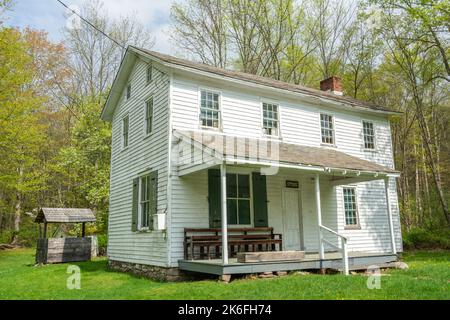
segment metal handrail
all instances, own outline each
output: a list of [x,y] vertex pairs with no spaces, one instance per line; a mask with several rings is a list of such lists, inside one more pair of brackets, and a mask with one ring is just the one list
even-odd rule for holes
[[325,226],[321,225],[319,225],[320,230],[324,230],[329,232],[341,239],[341,248],[338,247],[331,243],[325,239],[324,238],[322,232],[320,232],[320,251],[324,253],[324,245],[323,247],[324,242],[333,247],[336,249],[340,250],[342,254],[343,272],[345,275],[349,275],[349,267],[348,258],[347,243],[348,239],[346,236],[342,235],[335,231]]

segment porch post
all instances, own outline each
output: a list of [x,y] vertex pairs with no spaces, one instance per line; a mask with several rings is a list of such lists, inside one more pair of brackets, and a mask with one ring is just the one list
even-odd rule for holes
[[392,252],[393,254],[397,254],[395,239],[394,227],[393,224],[392,211],[389,193],[389,177],[385,177],[384,179],[385,187],[386,200],[389,226],[391,238],[391,244]]
[[222,262],[224,265],[228,264],[228,245],[227,222],[227,197],[226,190],[227,192],[226,169],[226,164],[222,163],[220,167],[221,179],[221,216],[222,238]]
[[315,177],[315,191],[316,205],[316,209],[318,225],[319,255],[319,257],[322,261],[324,258],[324,250],[322,240],[322,232],[321,225],[322,227],[321,210],[320,187],[320,184],[319,175],[318,172]]

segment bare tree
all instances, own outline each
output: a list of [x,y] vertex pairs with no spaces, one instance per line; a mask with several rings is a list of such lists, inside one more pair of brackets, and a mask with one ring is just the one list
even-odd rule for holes
[[[440,73],[441,67],[435,63],[439,50],[432,50],[426,45],[420,42],[413,42],[409,41],[410,37],[412,31],[406,20],[402,20],[398,14],[389,10],[386,15],[384,26],[386,30],[384,36],[392,57],[397,64],[401,69],[415,109],[416,118],[424,148],[427,164],[434,182],[439,202],[446,222],[450,226],[450,214],[446,197],[441,180],[440,170],[439,155],[436,149],[433,128],[433,123],[429,121],[430,115],[430,110],[433,103],[430,99],[430,90],[434,89],[437,79],[435,75]],[[448,97],[448,89],[444,86],[443,89]]]
[[322,79],[339,73],[344,57],[345,44],[343,41],[347,29],[351,23],[355,15],[356,7],[353,2],[342,0],[312,0],[307,8],[309,16],[308,33],[312,34],[317,47],[318,66]]
[[173,22],[174,32],[173,38],[177,45],[198,58],[204,63],[215,66],[224,68],[228,65],[227,48],[227,25],[224,12],[226,8],[225,2],[221,0],[190,0],[186,5],[178,4],[173,4],[171,14]]
[[126,46],[133,45],[149,48],[153,46],[154,42],[149,31],[140,23],[131,17],[126,17],[115,20],[111,19],[103,7],[103,3],[98,0],[84,2],[81,11],[81,15],[89,21],[98,29],[104,32],[119,42],[123,47],[119,46],[91,26],[85,23],[81,23],[77,26],[65,29],[66,38],[68,50],[71,56],[71,65],[74,75],[74,83],[75,91],[80,94],[87,95],[98,96],[106,91],[111,84],[117,71]]
[[343,39],[345,45],[343,49],[344,51],[345,69],[346,93],[356,98],[364,98],[374,100],[375,98],[373,92],[367,92],[360,97],[359,94],[361,88],[371,89],[374,86],[368,85],[363,85],[367,82],[370,81],[374,71],[377,67],[384,48],[380,35],[379,26],[372,26],[368,23],[371,16],[360,10],[359,16],[347,29]]
[[227,7],[229,25],[230,41],[233,45],[238,57],[237,65],[240,70],[248,73],[257,74],[260,68],[260,51],[262,39],[258,29],[258,19],[254,17],[260,15],[261,5],[260,1],[248,0],[230,0]]

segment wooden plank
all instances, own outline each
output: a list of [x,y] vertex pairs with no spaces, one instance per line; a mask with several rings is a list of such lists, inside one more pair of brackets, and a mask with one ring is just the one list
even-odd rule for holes
[[[254,228],[228,228],[228,232],[262,232],[273,231],[273,227],[258,227]],[[192,232],[221,232],[221,228],[186,228],[184,229],[185,233]]]
[[[185,260],[178,260],[180,270],[219,275],[226,274],[244,274],[266,272],[291,271],[298,270],[305,270],[325,268],[338,269],[343,266],[339,259],[326,259],[321,262],[318,258],[312,259],[307,256],[305,260],[285,261],[272,261],[249,263],[237,263],[230,261],[229,265],[222,265],[220,259],[216,262],[204,260],[197,261]],[[375,256],[368,256],[352,257],[352,262],[350,266],[350,270],[358,270],[365,269],[370,265],[375,265],[383,266],[398,259],[395,255],[380,254]]]
[[92,238],[51,238],[49,239],[39,239],[37,247],[36,258],[36,263],[59,263],[79,261],[85,261],[91,259],[91,246]]
[[237,262],[242,263],[267,262],[268,261],[284,261],[301,260],[305,258],[305,251],[271,251],[269,252],[243,252],[237,254]]

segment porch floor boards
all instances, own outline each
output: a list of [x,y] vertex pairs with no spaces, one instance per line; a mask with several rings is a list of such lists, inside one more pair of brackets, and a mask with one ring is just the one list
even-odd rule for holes
[[[301,270],[322,269],[320,268],[341,270],[342,266],[342,257],[340,253],[336,252],[326,252],[323,260],[320,261],[318,253],[307,253],[304,259],[300,260],[278,261],[253,262],[249,263],[239,263],[236,258],[229,258],[229,265],[223,265],[221,259],[201,260],[179,260],[179,266],[180,270],[218,275],[231,274],[244,274],[268,272]],[[349,252],[349,270],[359,270],[366,269],[372,265],[376,265],[380,267],[387,267],[392,263],[398,260],[396,254],[386,253]]]

